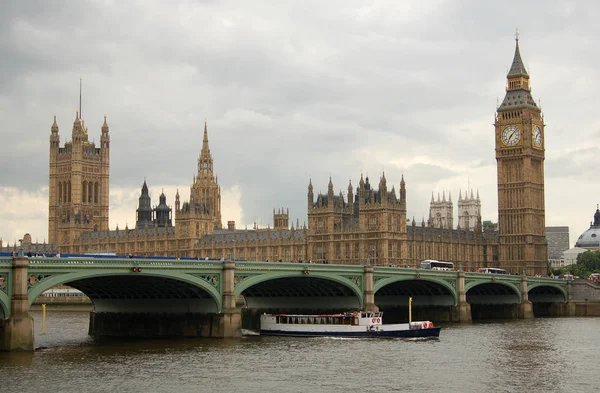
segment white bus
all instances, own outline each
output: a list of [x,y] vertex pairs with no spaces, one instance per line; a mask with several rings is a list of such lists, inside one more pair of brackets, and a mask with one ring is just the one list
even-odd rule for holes
[[442,270],[454,270],[454,264],[451,262],[446,262],[434,260],[424,260],[420,262],[420,267],[421,269]]
[[507,274],[506,270],[498,268],[480,268],[478,272],[481,273],[502,274]]

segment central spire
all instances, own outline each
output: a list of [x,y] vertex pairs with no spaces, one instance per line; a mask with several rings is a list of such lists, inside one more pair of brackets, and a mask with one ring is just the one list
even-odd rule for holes
[[208,142],[207,123],[206,118],[205,120],[205,124],[203,138],[202,152],[208,152],[210,155],[210,151]]
[[207,122],[205,119],[205,124],[203,138],[202,148],[198,162],[198,176],[208,176],[212,178],[213,174],[213,160],[210,152],[208,138],[207,126]]

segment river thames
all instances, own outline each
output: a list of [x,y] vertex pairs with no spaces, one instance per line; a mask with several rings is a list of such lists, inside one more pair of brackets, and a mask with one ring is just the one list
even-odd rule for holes
[[598,392],[597,374],[600,361],[600,318],[566,318],[475,322],[471,324],[443,325],[440,340],[292,338],[248,336],[238,340],[198,339],[188,340],[116,341],[97,341],[87,336],[88,314],[81,312],[48,312],[46,335],[41,335],[41,313],[32,312],[36,322],[36,351],[32,353],[0,353],[0,392],[294,392]]

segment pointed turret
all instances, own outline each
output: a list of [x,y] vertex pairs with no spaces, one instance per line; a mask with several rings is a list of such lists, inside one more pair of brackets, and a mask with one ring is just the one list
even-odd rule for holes
[[83,135],[83,126],[82,121],[79,117],[79,113],[80,112],[76,111],[76,117],[73,123],[72,136],[73,142],[80,141]]
[[104,120],[103,124],[101,128],[101,148],[105,155],[103,158],[104,159],[108,160],[108,151],[110,143],[109,128],[108,124],[107,123],[107,117],[108,116],[104,115]]
[[401,177],[400,190],[400,202],[403,206],[403,209],[406,209],[406,189],[405,185],[406,185],[403,175],[403,173]]
[[351,180],[349,180],[348,191],[348,203],[349,205],[353,204],[354,200],[353,195],[353,189],[352,185]]
[[109,128],[107,122],[107,117],[108,116],[104,115],[104,120],[103,124],[101,128],[102,134],[108,134],[109,130]]
[[308,192],[308,210],[310,211],[314,204],[314,198],[312,181],[313,180],[309,179]]
[[54,115],[53,123],[51,127],[51,133],[57,133],[59,132],[59,128],[57,124],[56,117],[56,115]]
[[136,228],[141,228],[146,227],[150,225],[152,221],[152,216],[151,199],[149,195],[148,185],[147,187],[146,179],[145,178],[141,189],[141,193],[139,199],[138,209],[136,210],[137,216],[136,224]]
[[50,147],[55,149],[58,150],[60,141],[59,134],[59,128],[57,124],[56,117],[56,115],[54,115],[53,123],[51,127],[50,146]]
[[328,200],[327,202],[329,207],[330,206],[333,207],[334,203],[333,205],[334,192],[333,185],[331,177],[330,177],[328,185],[328,194],[327,192]]

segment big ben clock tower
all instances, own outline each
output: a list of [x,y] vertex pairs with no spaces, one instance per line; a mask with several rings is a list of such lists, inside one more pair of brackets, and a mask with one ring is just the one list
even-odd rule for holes
[[499,254],[500,265],[511,272],[545,275],[547,270],[547,245],[545,235],[544,164],[545,155],[544,124],[541,111],[531,96],[530,79],[521,58],[517,33],[514,58],[507,79],[506,95],[502,103],[497,109],[495,124],[495,138],[498,184]]

